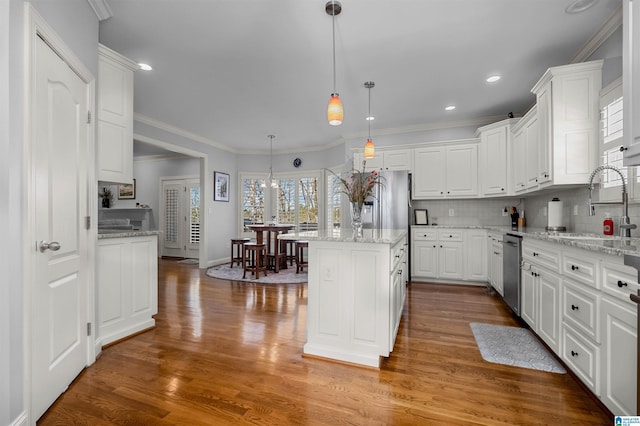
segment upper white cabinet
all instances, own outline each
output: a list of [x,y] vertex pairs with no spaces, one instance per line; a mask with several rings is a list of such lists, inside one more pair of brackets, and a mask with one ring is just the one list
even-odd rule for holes
[[[381,171],[386,170],[391,171],[395,170],[408,171],[412,170],[412,149],[393,149],[381,150],[383,149],[377,151],[376,155],[372,158],[366,160],[366,171],[377,170]],[[362,167],[364,157],[364,153],[354,153],[354,168],[359,169]]]
[[509,160],[511,154],[512,136],[512,127],[519,119],[508,119],[479,128],[475,135],[481,138],[480,165],[482,188],[481,194],[485,196],[506,195],[510,193],[509,184],[509,175],[511,164]]
[[624,153],[624,166],[640,165],[640,0],[623,0],[623,97],[624,145],[626,149]]
[[601,88],[601,71],[603,60],[594,61],[549,68],[531,91],[537,96],[537,110],[539,137],[538,152],[538,187],[552,185],[581,184],[588,183],[590,173],[598,165],[599,111],[599,92]]
[[478,145],[473,143],[444,146],[437,146],[414,149],[414,166],[412,182],[413,186],[412,198],[417,199],[449,198],[453,197],[462,198],[473,198],[478,196]]
[[538,128],[537,107],[535,106],[524,115],[521,120],[512,127],[513,135],[512,163],[511,176],[512,189],[515,194],[519,194],[534,190],[538,187],[538,178],[540,173],[538,157],[539,153],[539,135]]
[[99,45],[99,64],[97,110],[97,136],[98,180],[115,183],[132,183],[133,179],[133,91],[134,71],[139,67],[135,63],[103,45]]

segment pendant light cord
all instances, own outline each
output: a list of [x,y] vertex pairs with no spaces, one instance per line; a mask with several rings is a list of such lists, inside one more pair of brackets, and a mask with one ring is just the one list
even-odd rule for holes
[[336,93],[336,70],[335,39],[335,9],[332,15],[332,27],[333,49],[333,93]]

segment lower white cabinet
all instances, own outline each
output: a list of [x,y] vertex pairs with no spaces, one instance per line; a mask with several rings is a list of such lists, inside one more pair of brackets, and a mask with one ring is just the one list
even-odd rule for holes
[[561,280],[560,275],[539,266],[527,259],[522,269],[521,276],[521,317],[554,352],[558,353],[560,348],[560,337],[561,325],[560,312]]
[[98,351],[102,346],[154,326],[155,322],[153,315],[157,314],[157,282],[157,235],[99,239],[97,251],[97,283],[96,290],[97,322],[96,347]]
[[618,301],[605,296],[601,301],[601,327],[602,335],[601,372],[603,379],[601,385],[601,399],[613,413],[636,414],[637,343],[637,307],[628,303],[622,304]]
[[487,231],[483,229],[471,229],[419,227],[413,226],[411,233],[411,279],[434,279],[458,282],[468,281],[475,282],[487,282]]
[[503,275],[503,257],[502,234],[493,235],[491,234],[491,245],[489,248],[490,251],[488,255],[489,262],[489,266],[491,270],[491,277],[489,282],[494,289],[502,296],[504,296]]
[[590,251],[524,238],[523,243],[523,262],[521,286],[521,317],[536,333],[565,363],[596,396],[616,415],[636,415],[637,341],[637,306],[629,300],[629,294],[638,293],[637,270],[623,264],[623,257],[603,254],[597,255]]

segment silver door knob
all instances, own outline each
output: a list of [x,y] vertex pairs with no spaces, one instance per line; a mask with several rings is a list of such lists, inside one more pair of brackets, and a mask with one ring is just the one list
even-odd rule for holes
[[41,252],[45,252],[46,250],[57,251],[61,248],[61,245],[57,242],[47,242],[46,240],[42,240],[39,244],[39,249]]

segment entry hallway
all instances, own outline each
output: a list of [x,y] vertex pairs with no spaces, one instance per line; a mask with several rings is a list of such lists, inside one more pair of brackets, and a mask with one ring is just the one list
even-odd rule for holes
[[261,285],[212,279],[194,266],[167,260],[159,260],[159,311],[156,328],[104,349],[96,363],[84,371],[40,420],[37,425],[236,425],[240,424],[273,425],[594,425],[613,425],[613,420],[569,373],[562,375],[488,363],[482,359],[468,323],[472,321],[513,326],[517,324],[499,298],[481,287],[413,283],[410,288],[394,352],[379,371],[304,357],[307,285]]

